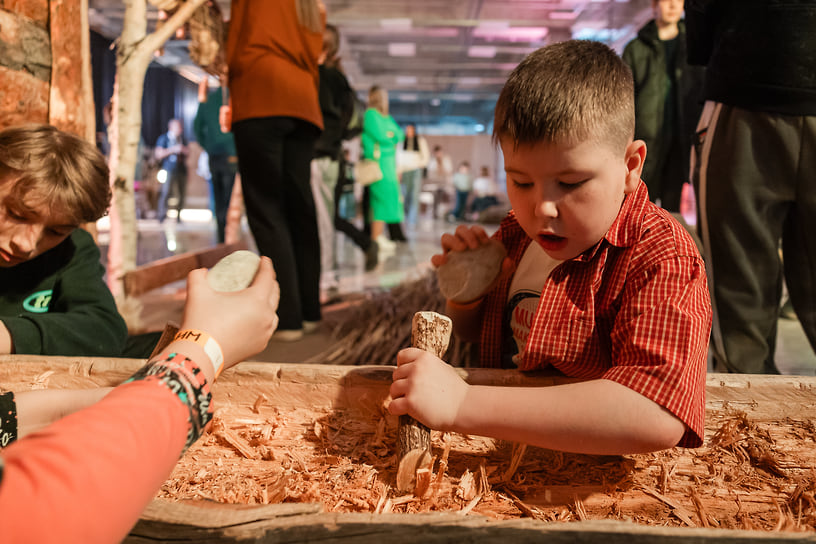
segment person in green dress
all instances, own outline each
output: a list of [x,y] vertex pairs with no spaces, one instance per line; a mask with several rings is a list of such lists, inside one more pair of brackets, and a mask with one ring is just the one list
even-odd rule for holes
[[374,85],[368,94],[368,107],[365,113],[361,138],[363,158],[378,160],[384,177],[370,185],[371,236],[381,250],[393,250],[395,243],[385,237],[384,232],[386,223],[402,223],[404,214],[396,167],[396,145],[404,140],[404,133],[388,112],[388,95],[386,90]]

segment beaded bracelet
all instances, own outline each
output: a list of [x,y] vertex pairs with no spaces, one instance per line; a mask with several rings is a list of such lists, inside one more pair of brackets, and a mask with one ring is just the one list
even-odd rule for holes
[[123,383],[127,383],[137,380],[157,380],[173,392],[189,410],[188,420],[190,424],[184,450],[185,451],[198,439],[212,418],[213,412],[210,389],[204,374],[194,361],[180,354],[170,353],[153,360],[143,367]]

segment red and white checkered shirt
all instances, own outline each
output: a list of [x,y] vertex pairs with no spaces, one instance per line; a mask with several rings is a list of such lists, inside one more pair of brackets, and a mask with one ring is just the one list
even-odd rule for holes
[[[540,369],[551,365],[568,376],[589,379],[608,379],[624,385],[664,407],[684,422],[688,428],[678,445],[685,447],[700,447],[704,431],[706,362],[711,323],[711,308],[704,264],[690,235],[664,210],[649,202],[646,185],[642,181],[637,190],[626,198],[616,219],[602,240],[579,256],[556,267],[544,285],[520,364],[522,370]],[[506,278],[485,298],[481,342],[481,364],[486,367],[501,367],[502,326],[511,278]],[[504,244],[517,266],[531,241],[524,233],[511,210],[494,236]]]

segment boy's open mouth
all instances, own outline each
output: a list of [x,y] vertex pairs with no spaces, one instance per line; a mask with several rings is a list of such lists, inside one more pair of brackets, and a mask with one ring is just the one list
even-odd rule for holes
[[538,241],[542,248],[546,250],[555,250],[560,249],[566,244],[567,240],[565,237],[560,236],[552,234],[538,234]]

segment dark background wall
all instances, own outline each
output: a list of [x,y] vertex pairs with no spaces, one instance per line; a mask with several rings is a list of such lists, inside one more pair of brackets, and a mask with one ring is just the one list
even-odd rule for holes
[[[178,118],[183,122],[185,138],[189,141],[194,139],[192,125],[197,105],[197,86],[177,73],[154,62],[149,66],[145,78],[142,105],[142,138],[145,144],[152,147],[159,135],[167,130],[167,122],[172,118]],[[111,100],[116,72],[116,56],[115,49],[111,49],[111,41],[95,32],[91,32],[91,56],[97,132],[106,130],[103,120],[102,109]]]

